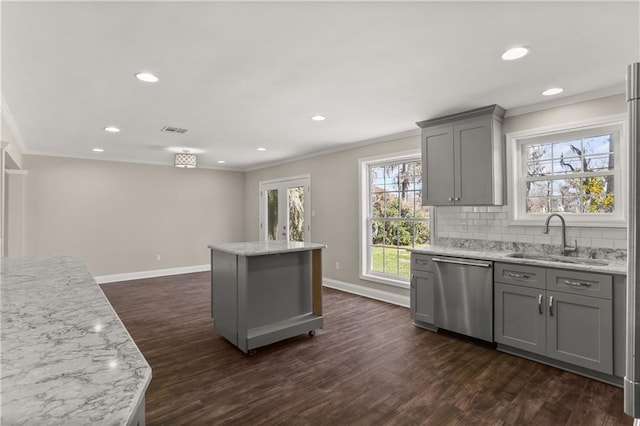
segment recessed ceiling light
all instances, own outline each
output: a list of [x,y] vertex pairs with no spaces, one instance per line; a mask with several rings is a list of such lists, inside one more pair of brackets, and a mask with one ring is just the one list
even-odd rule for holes
[[315,115],[311,117],[312,120],[317,121],[322,121],[326,119],[327,118],[321,115]]
[[142,72],[135,74],[135,76],[138,80],[145,82],[152,83],[158,82],[159,79],[153,74],[146,72]]
[[112,126],[109,126],[104,128],[104,130],[108,132],[115,133],[120,132],[120,129],[116,127]]
[[541,93],[545,96],[550,96],[558,94],[564,91],[563,90],[562,88],[551,88],[549,89],[548,89]]
[[506,51],[501,55],[502,59],[508,61],[518,59],[523,57],[527,55],[529,51],[529,49],[525,47],[519,46],[521,47],[515,47],[510,49]]
[[93,148],[92,151],[95,152],[104,152],[104,149],[100,148]]
[[267,149],[263,147],[259,147],[258,149],[257,147],[257,151],[258,151],[262,152],[267,150]]
[[218,160],[217,163],[220,164],[224,164],[227,162],[224,160]]

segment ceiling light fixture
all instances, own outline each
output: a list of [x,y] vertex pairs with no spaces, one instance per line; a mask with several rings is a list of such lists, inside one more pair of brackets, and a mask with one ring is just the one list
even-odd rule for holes
[[145,72],[139,72],[141,73],[136,73],[135,76],[138,80],[149,83],[155,83],[159,81],[158,77],[151,73]]
[[518,59],[523,57],[527,55],[529,51],[529,49],[525,47],[519,46],[520,47],[515,47],[508,50],[503,53],[501,57],[504,60],[509,61]]
[[550,96],[558,94],[564,91],[563,90],[562,88],[551,88],[549,89],[548,89],[541,93],[545,96]]
[[321,115],[315,115],[311,117],[312,120],[317,121],[323,121],[327,118]]
[[259,147],[258,149],[257,147],[257,151],[263,152],[267,150],[267,149],[263,147]]
[[100,148],[93,148],[92,151],[95,152],[104,152],[104,149]]
[[120,129],[114,126],[108,126],[104,128],[104,130],[111,133],[115,133],[120,132]]
[[224,160],[218,160],[217,163],[220,164],[224,164],[227,162]]
[[195,154],[187,153],[176,153],[175,156],[175,167],[180,168],[197,168],[197,157]]

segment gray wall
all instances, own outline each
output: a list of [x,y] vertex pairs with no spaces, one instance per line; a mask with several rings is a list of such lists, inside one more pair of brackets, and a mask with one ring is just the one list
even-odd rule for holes
[[[196,169],[177,169],[173,167],[26,155],[23,166],[30,172],[26,178],[26,254],[65,254],[81,257],[95,276],[209,264],[208,243],[242,240],[244,232],[241,218],[244,205],[244,173]],[[159,253],[161,261],[155,259]]]

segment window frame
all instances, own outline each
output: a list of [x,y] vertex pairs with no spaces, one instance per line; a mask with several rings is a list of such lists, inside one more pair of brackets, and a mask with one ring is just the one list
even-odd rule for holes
[[[359,278],[362,280],[374,282],[402,288],[409,289],[410,279],[389,274],[378,273],[374,272],[369,269],[369,259],[371,258],[369,242],[371,238],[369,225],[370,191],[369,167],[378,164],[385,164],[395,162],[422,160],[420,149],[408,151],[380,155],[358,159],[359,182]],[[433,238],[433,207],[429,207],[429,216],[428,223],[430,234],[430,238]]]
[[542,225],[544,220],[552,212],[542,213],[527,213],[524,184],[526,176],[525,162],[523,158],[526,146],[530,144],[556,141],[572,137],[584,137],[588,135],[595,135],[605,130],[609,133],[613,133],[614,165],[613,173],[607,172],[602,174],[613,175],[615,183],[614,187],[615,207],[613,213],[562,213],[568,225],[590,227],[625,227],[627,223],[627,200],[628,196],[627,181],[629,162],[629,157],[622,154],[627,152],[628,144],[626,140],[627,130],[626,114],[621,114],[609,116],[540,128],[508,133],[506,137],[507,169],[508,225]]

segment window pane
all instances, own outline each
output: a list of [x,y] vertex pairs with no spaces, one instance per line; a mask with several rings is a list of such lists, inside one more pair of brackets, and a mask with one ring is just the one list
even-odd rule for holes
[[591,171],[614,170],[614,156],[612,153],[611,155],[586,157],[585,161],[587,162],[587,171]]
[[288,188],[289,208],[289,241],[304,241],[304,187],[302,186],[296,187]]
[[389,192],[390,191],[398,191],[398,173],[399,169],[397,164],[385,166],[385,191]]
[[555,175],[559,174],[581,172],[582,170],[582,158],[578,157],[568,158],[561,157],[555,160],[553,164],[553,174]]
[[582,152],[581,142],[580,138],[575,140],[572,140],[554,143],[552,149],[553,147],[553,158],[558,159],[562,157],[567,158],[575,157],[579,157]]
[[526,213],[546,213],[550,211],[550,197],[526,197]]
[[551,144],[537,144],[533,145],[527,145],[527,160],[532,161],[537,161],[550,160],[552,151]]
[[551,212],[557,212],[578,213],[582,211],[581,204],[581,197],[574,195],[575,196],[570,196],[552,197],[551,202]]
[[398,275],[398,251],[396,247],[390,246],[392,247],[384,246],[384,272],[388,274]]
[[376,188],[384,188],[385,173],[384,172],[384,166],[370,166],[369,172],[370,176],[371,188],[372,190]]
[[534,197],[547,196],[551,194],[551,181],[545,181],[532,181],[526,182],[526,197]]
[[267,228],[268,234],[267,236],[268,240],[277,240],[278,226],[278,192],[277,188],[272,190],[267,190]]
[[583,140],[584,152],[585,155],[596,154],[601,154],[613,152],[612,136],[610,133],[605,135],[586,138]]
[[386,240],[384,222],[380,221],[372,221],[371,230],[371,243],[374,245],[384,245]]
[[584,195],[583,199],[584,209],[584,213],[612,213],[614,209],[615,205],[613,186],[613,176],[598,176],[596,177],[587,178],[583,180],[583,187]]
[[535,161],[527,163],[527,176],[541,176],[550,175],[553,173],[552,168],[553,168],[552,161]]
[[582,191],[582,179],[560,179],[552,181],[552,194],[555,196],[573,196],[580,195]]

